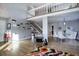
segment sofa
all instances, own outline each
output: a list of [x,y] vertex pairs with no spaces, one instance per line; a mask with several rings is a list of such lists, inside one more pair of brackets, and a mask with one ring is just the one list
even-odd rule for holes
[[62,39],[76,39],[77,32],[69,30],[66,30],[65,34],[63,31],[55,31],[53,37],[59,38]]

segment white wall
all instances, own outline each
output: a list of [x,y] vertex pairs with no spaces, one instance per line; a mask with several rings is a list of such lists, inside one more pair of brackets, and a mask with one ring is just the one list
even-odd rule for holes
[[[48,21],[48,30],[51,34],[52,28],[52,24],[54,27],[54,31],[58,32],[56,31],[58,31],[58,27],[62,27],[62,31],[64,27],[63,21],[58,21],[54,22],[52,21],[50,22],[48,18],[49,23]],[[79,18],[78,20],[68,21],[66,21],[66,26],[69,27],[74,31],[79,31]],[[40,21],[41,22],[36,22],[41,26],[42,26],[42,22]]]
[[6,30],[6,26],[7,22],[6,20],[8,19],[4,18],[1,18],[0,16],[0,42],[4,41],[4,34]]
[[25,29],[21,27],[12,27],[11,32],[12,30],[12,34],[13,33],[19,34],[19,39],[22,40],[31,38],[31,32],[28,28],[27,30],[28,27],[27,24]]
[[[66,30],[68,26],[69,28],[70,26],[70,31],[75,32],[79,31],[79,20],[76,20],[72,21],[66,21]],[[51,30],[52,32],[52,24],[54,27],[54,33],[57,34],[59,30],[59,29],[57,28],[62,27],[61,31],[65,30],[64,29],[64,26],[63,21],[61,22],[55,22],[49,23],[49,27],[48,25],[49,29],[48,29],[51,34],[52,34]]]
[[[68,27],[72,28],[73,31],[79,31],[79,20],[76,20],[72,21],[66,21],[66,27]],[[64,26],[63,22],[51,22],[53,23],[49,23],[49,31],[53,30],[52,29],[51,25],[52,26],[53,25],[54,26],[54,30],[58,30],[58,27],[62,27],[63,30]]]

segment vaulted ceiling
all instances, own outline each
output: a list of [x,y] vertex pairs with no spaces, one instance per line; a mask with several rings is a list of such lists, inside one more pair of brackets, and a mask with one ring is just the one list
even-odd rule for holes
[[40,6],[44,4],[42,3],[0,3],[0,17],[10,17],[17,20],[21,20],[27,18],[28,14],[26,13],[27,11],[32,9],[33,8],[39,7]]
[[[46,3],[0,3],[0,17],[7,17],[5,18],[11,17],[12,19],[16,19],[18,21],[22,21],[28,17],[29,15],[27,12],[32,9],[35,8],[36,8],[45,4]],[[74,12],[70,13],[69,13],[56,16],[50,16],[48,17],[49,23],[59,21],[63,21],[65,19],[68,21],[72,20],[76,20],[79,19],[79,11]],[[42,21],[39,19],[39,21],[37,19],[37,22]]]

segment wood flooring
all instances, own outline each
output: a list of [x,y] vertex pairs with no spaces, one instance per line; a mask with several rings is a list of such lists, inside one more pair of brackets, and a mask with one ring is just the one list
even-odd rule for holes
[[[26,56],[33,50],[34,46],[31,41],[32,40],[24,40],[20,41],[11,43],[8,47],[1,51],[0,52],[0,56]],[[48,47],[51,48],[59,50],[64,51],[71,53],[75,55],[79,55],[79,42],[71,41],[62,42],[57,40],[55,40],[52,38],[50,38],[48,43]]]

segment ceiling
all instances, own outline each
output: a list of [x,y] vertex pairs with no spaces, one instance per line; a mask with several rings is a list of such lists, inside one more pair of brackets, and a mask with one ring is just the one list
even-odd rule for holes
[[[29,15],[27,12],[32,9],[35,8],[36,8],[45,4],[46,3],[0,3],[0,17],[11,17],[12,19],[16,19],[18,21],[22,21],[26,19]],[[54,16],[52,16],[48,17],[49,23],[59,21],[63,21],[65,19],[67,21],[79,19],[79,11],[76,12],[68,13],[60,15]],[[41,21],[42,20],[38,19],[37,22]]]
[[3,17],[12,17],[10,18],[18,20],[22,20],[26,18],[28,17],[26,16],[30,16],[26,13],[29,9],[30,11],[32,8],[36,8],[44,4],[45,3],[0,3],[0,13],[1,11],[0,16]]
[[[58,12],[58,15],[56,15],[48,16],[48,23],[50,23],[62,21],[70,21],[79,20],[79,10],[75,11],[71,11],[66,13],[64,13],[59,14]],[[33,20],[39,23],[41,23],[42,22],[42,18],[37,20],[37,19]],[[65,12],[66,12],[66,11],[65,10]]]

